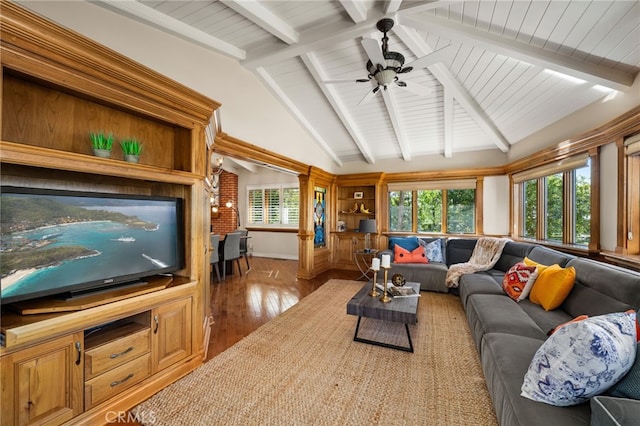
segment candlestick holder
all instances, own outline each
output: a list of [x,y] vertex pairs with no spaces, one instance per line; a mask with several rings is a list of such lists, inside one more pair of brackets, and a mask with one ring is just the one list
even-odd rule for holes
[[390,268],[386,267],[383,267],[384,271],[384,288],[382,296],[379,300],[384,303],[388,303],[393,299],[387,295],[387,290],[388,272]]
[[373,273],[373,279],[371,292],[368,294],[372,297],[376,297],[380,295],[380,294],[377,290],[376,286],[377,282],[377,273],[378,271],[374,269],[372,269]]

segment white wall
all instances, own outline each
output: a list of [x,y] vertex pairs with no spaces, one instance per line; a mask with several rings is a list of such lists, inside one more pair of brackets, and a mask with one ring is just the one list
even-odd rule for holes
[[[257,231],[250,231],[251,238],[248,245],[249,251],[253,256],[298,260],[298,245],[297,228],[296,232],[292,233]],[[298,178],[294,175],[278,172],[262,167],[257,167],[257,172],[238,170],[239,200],[239,205],[244,215],[243,224],[247,225],[246,217],[247,201],[247,193],[246,189],[248,185],[266,185],[273,184],[277,185],[281,184],[290,183],[298,185]]]
[[488,176],[484,178],[483,189],[483,225],[484,233],[488,235],[509,235],[509,180],[507,176]]

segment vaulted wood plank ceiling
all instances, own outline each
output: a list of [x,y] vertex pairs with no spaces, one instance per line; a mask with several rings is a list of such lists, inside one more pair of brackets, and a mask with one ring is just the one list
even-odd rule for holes
[[[420,156],[438,154],[448,158],[470,151],[491,150],[507,152],[513,144],[601,98],[629,90],[640,72],[640,1],[503,1],[429,1],[317,0],[127,1],[97,0],[97,4],[238,60],[240,64],[256,73],[338,165],[353,161],[372,164],[381,159],[400,158],[408,161]],[[380,18],[391,18],[396,23],[388,33],[389,51],[400,52],[406,59],[405,65],[437,50],[437,60],[397,76],[408,85],[403,88],[393,83],[373,95],[376,81],[355,82],[368,76],[365,65],[369,57],[361,41],[371,37],[379,47],[383,34],[375,27]]]

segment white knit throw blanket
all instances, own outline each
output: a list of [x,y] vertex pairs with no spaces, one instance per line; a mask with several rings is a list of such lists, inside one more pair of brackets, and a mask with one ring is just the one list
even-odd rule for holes
[[485,271],[490,269],[496,264],[500,257],[505,244],[511,239],[506,238],[480,237],[477,242],[472,254],[468,262],[455,264],[451,265],[448,270],[446,278],[446,283],[447,287],[452,288],[458,287],[460,277],[465,274],[469,274],[481,271]]

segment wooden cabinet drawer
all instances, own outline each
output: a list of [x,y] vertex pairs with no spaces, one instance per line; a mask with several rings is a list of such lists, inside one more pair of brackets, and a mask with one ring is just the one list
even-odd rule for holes
[[148,353],[125,364],[115,368],[95,378],[85,382],[85,411],[141,381],[150,375],[151,371],[151,355]]
[[89,349],[85,353],[85,380],[88,380],[138,357],[143,354],[148,353],[150,349],[150,331],[148,327],[142,330]]

